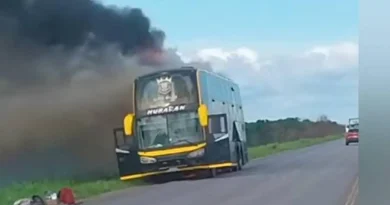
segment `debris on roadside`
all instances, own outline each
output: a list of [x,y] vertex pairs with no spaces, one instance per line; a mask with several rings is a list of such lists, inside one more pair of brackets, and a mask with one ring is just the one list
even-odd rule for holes
[[58,193],[58,201],[62,203],[62,204],[69,205],[75,205],[76,203],[76,201],[74,193],[72,189],[65,187],[67,188],[62,188]]
[[82,203],[76,202],[75,195],[72,189],[67,187],[60,189],[56,194],[56,192],[46,191],[43,198],[42,197],[38,195],[34,195],[30,198],[25,198],[15,201],[13,205],[79,205]]

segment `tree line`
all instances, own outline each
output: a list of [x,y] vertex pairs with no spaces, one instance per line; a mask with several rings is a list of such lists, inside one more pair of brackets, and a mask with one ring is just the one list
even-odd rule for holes
[[271,143],[291,141],[300,139],[305,138],[314,138],[321,137],[343,133],[345,128],[344,126],[328,119],[326,115],[321,115],[316,121],[312,121],[308,119],[293,118],[289,118],[276,120],[258,120],[255,122],[246,123],[247,139],[249,146],[256,146],[263,145]]

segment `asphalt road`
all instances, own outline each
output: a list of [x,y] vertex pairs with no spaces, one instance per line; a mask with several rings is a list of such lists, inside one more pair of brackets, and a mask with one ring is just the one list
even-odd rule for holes
[[222,174],[216,178],[199,180],[176,181],[160,184],[137,187],[109,194],[87,201],[84,205],[129,205],[134,204],[143,205],[200,205],[253,205],[257,204],[270,205],[353,205],[357,194],[358,154],[358,145],[345,146],[343,140],[339,140],[298,150],[282,153],[262,159],[252,160],[241,172]]

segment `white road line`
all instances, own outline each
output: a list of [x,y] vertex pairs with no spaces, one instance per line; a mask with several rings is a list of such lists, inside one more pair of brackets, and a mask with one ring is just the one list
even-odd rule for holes
[[351,192],[349,194],[346,202],[345,205],[355,205],[356,200],[358,193],[358,177],[357,177],[353,185]]

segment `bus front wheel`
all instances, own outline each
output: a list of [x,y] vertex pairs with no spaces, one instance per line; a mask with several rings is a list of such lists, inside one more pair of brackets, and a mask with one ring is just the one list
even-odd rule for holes
[[209,170],[209,175],[212,179],[213,178],[217,176],[217,169],[215,168],[213,168]]
[[236,156],[236,163],[237,163],[235,167],[233,169],[234,171],[238,171],[242,170],[243,162],[243,158],[241,154],[239,153],[241,152],[235,152],[237,153]]

